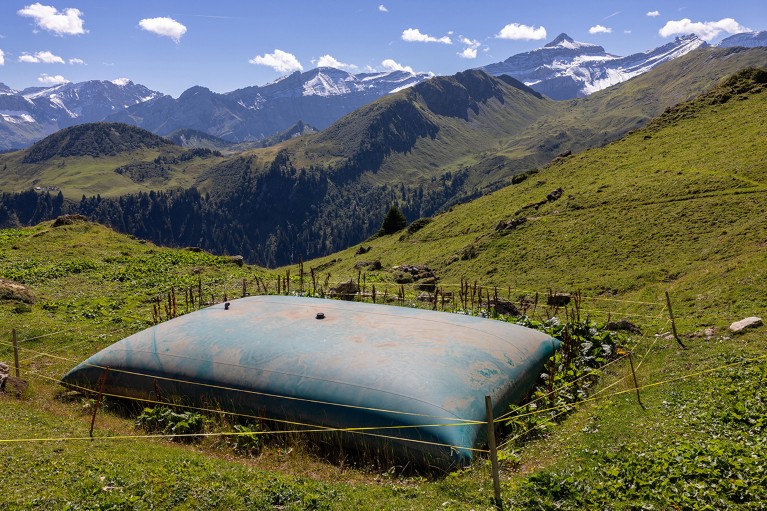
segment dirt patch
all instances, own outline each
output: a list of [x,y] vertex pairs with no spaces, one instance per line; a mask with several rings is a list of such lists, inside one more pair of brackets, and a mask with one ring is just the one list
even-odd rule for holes
[[10,368],[7,364],[0,362],[0,395],[8,395],[20,398],[24,393],[28,387],[28,381],[14,377],[9,375]]
[[5,300],[18,301],[30,304],[35,303],[36,299],[32,290],[26,285],[9,280],[0,278],[0,300]]

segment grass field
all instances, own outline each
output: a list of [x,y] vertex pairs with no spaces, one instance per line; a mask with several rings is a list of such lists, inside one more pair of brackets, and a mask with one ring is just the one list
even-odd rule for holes
[[[331,283],[358,278],[390,296],[398,291],[393,265],[426,264],[437,274],[445,291],[457,291],[461,281],[477,282],[515,300],[538,293],[581,290],[591,315],[598,320],[628,318],[642,328],[642,335],[631,334],[624,345],[633,352],[642,405],[638,404],[627,359],[609,365],[594,392],[560,423],[539,422],[528,443],[508,443],[502,451],[502,491],[506,509],[763,509],[767,498],[767,334],[764,326],[736,335],[726,329],[733,320],[767,314],[767,130],[761,122],[767,112],[767,93],[759,81],[743,88],[736,81],[695,102],[673,109],[652,125],[606,147],[559,159],[520,183],[446,212],[412,235],[404,232],[367,241],[368,253],[356,255],[358,247],[303,265]],[[185,312],[182,289],[202,285],[206,302],[240,295],[243,279],[250,293],[266,278],[273,293],[288,268],[269,271],[196,251],[160,248],[84,222],[55,228],[50,221],[35,227],[0,231],[0,277],[27,284],[36,297],[34,304],[8,298],[0,301],[0,361],[11,362],[10,330],[16,328],[21,338],[22,372],[31,385],[22,398],[0,396],[0,463],[5,469],[0,485],[0,508],[22,509],[493,509],[489,467],[485,459],[457,472],[412,474],[399,467],[360,465],[341,452],[319,454],[298,434],[271,440],[255,455],[237,453],[228,436],[211,436],[188,445],[166,439],[120,438],[144,435],[131,416],[111,407],[98,413],[94,441],[87,440],[93,400],[67,397],[54,381],[86,356],[152,323],[152,299],[175,288],[179,310]],[[670,335],[664,292],[669,290],[685,350]],[[233,421],[217,417],[208,430],[215,434],[232,432]],[[500,220],[527,218],[513,230],[495,231]],[[357,270],[355,263],[380,260],[381,271]],[[548,310],[540,304],[531,314],[544,319]],[[292,292],[296,290],[298,269],[291,267]],[[564,192],[558,200],[545,200],[558,187]],[[409,286],[406,304],[417,301]]]

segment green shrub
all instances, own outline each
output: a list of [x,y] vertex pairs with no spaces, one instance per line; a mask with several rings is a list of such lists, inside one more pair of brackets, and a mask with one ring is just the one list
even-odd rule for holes
[[[136,425],[149,433],[156,433],[166,435],[193,435],[203,433],[208,421],[203,415],[192,411],[177,412],[167,407],[146,407],[136,420]],[[172,439],[188,440],[196,437],[183,436]]]

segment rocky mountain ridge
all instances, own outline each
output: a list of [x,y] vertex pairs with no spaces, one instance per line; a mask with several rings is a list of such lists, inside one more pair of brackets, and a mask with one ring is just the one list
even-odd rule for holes
[[693,34],[680,37],[665,45],[643,52],[623,57],[607,53],[602,46],[574,41],[568,34],[562,33],[542,48],[515,55],[501,62],[482,67],[481,69],[495,76],[505,74],[516,78],[535,90],[555,100],[562,100],[582,97],[642,74],[663,63],[686,54],[695,49],[707,46],[707,43]]

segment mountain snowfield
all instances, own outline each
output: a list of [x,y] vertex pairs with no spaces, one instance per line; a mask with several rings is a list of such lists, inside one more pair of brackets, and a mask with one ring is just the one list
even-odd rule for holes
[[553,99],[562,100],[583,97],[605,88],[622,82],[646,72],[658,65],[683,55],[695,49],[707,46],[706,42],[692,34],[677,38],[672,42],[654,49],[624,57],[607,53],[602,46],[575,41],[564,32],[542,48],[515,55],[504,61],[479,68],[491,74],[497,76],[504,74],[514,77],[539,92]]
[[[175,99],[124,78],[60,84],[52,87],[33,87],[18,92],[0,82],[0,151],[23,148],[63,128],[82,123],[101,121],[122,122],[138,126],[164,137],[180,129],[194,130],[231,142],[262,141],[294,126],[300,121],[321,130],[352,111],[381,97],[407,88],[433,77],[430,73],[395,71],[353,74],[340,69],[322,67],[303,72],[296,72],[262,86],[252,86],[221,94],[199,86],[192,87]],[[493,75],[509,75],[552,99],[559,100],[582,97],[642,74],[659,65],[708,44],[694,35],[687,35],[654,49],[624,57],[608,53],[602,46],[575,41],[564,32],[542,48],[512,56],[504,61],[479,68]],[[727,37],[720,46],[767,46],[767,32],[751,32]]]

